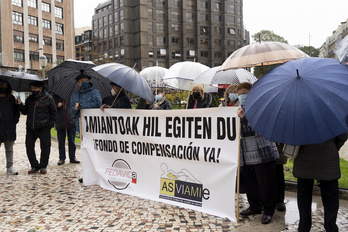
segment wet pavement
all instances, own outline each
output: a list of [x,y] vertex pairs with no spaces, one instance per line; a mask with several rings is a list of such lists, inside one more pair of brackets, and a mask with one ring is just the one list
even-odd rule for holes
[[[167,231],[241,231],[297,231],[298,215],[296,200],[296,193],[292,191],[286,191],[286,212],[276,212],[270,224],[266,225],[261,224],[261,215],[246,217],[241,217],[239,222],[233,222],[227,219],[210,215],[184,208],[106,190],[96,186],[83,186],[78,180],[81,176],[81,164],[73,164],[67,163],[58,167],[58,145],[53,139],[50,160],[46,175],[39,174],[27,175],[30,166],[25,153],[25,117],[21,116],[20,122],[17,128],[17,140],[15,144],[14,166],[20,174],[16,176],[6,176],[6,165],[3,145],[0,149],[0,231],[10,232],[15,231],[81,231]],[[312,231],[324,231],[323,222],[323,208],[319,196],[313,196],[313,220]],[[348,201],[341,199],[337,223],[340,231],[348,231]],[[248,206],[245,194],[240,194],[240,212]],[[345,157],[348,153],[348,143],[342,151]],[[78,148],[77,157],[81,161],[81,154]],[[36,147],[39,153],[39,142]]]

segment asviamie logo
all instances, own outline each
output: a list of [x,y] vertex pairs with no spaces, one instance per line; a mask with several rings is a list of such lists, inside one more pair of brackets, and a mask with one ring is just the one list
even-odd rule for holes
[[108,177],[108,181],[114,188],[118,190],[122,190],[126,189],[129,185],[130,183],[135,184],[137,183],[137,175],[135,171],[132,171],[130,166],[125,160],[121,159],[118,159],[113,162],[111,168],[107,168],[105,169],[105,173]]
[[194,177],[187,169],[183,169],[178,172],[172,171],[174,170],[169,169],[166,163],[162,163],[161,166],[162,173],[161,177],[160,192],[159,198],[192,205],[202,207],[202,200],[209,200],[210,191],[203,188],[203,184]]

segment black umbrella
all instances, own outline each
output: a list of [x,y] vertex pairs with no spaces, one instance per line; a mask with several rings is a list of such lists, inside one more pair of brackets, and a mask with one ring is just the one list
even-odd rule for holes
[[76,83],[75,78],[82,73],[87,76],[91,77],[90,81],[99,91],[103,100],[106,97],[111,95],[111,88],[110,81],[106,78],[91,68],[96,66],[90,61],[80,61],[68,59],[51,70],[47,72],[48,78],[48,86],[51,92],[54,93],[62,98],[67,101],[70,101],[70,97],[73,92],[79,89],[79,87]]
[[42,79],[35,75],[22,72],[7,71],[1,74],[0,75],[0,79],[5,80],[9,83],[12,89],[13,90],[17,92],[30,92],[32,88],[28,85],[32,82],[35,81],[43,81],[45,85],[47,81],[47,79]]

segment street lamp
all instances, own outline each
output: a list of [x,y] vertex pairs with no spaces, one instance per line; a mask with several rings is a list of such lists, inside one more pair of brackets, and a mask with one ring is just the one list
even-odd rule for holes
[[46,78],[45,77],[45,75],[44,68],[46,67],[47,63],[47,59],[45,55],[43,55],[39,57],[39,63],[42,68],[42,79]]
[[32,63],[33,57],[35,54],[36,53],[38,52],[36,51],[43,50],[43,48],[38,48],[33,54],[32,52],[31,63],[31,74],[33,74],[33,64]]

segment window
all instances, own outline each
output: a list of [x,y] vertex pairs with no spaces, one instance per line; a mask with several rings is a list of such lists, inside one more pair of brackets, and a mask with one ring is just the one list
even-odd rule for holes
[[152,50],[148,52],[149,57],[152,58],[153,56],[153,51]]
[[175,22],[179,22],[180,18],[180,13],[178,12],[171,12],[172,21]]
[[228,24],[234,24],[235,22],[235,17],[233,16],[227,16],[226,19]]
[[120,10],[119,15],[120,13],[120,20],[124,20],[124,10]]
[[114,14],[114,18],[115,22],[118,22],[119,21],[118,12],[119,11],[115,11]]
[[200,4],[202,10],[204,10],[208,9],[208,6],[209,8],[208,2],[204,1],[201,1]]
[[156,0],[156,6],[163,6],[161,7],[165,6],[165,2],[167,1],[163,0]]
[[214,55],[215,58],[221,58],[222,57],[222,53],[220,52],[215,52]]
[[97,27],[98,25],[96,20],[93,20],[93,30],[97,29]]
[[52,39],[48,37],[43,37],[43,41],[44,45],[51,46],[52,46]]
[[195,39],[193,38],[186,38],[187,44],[189,44],[194,45],[195,43]]
[[116,49],[119,45],[119,38],[117,37],[115,38],[114,39],[114,46]]
[[99,18],[98,21],[98,28],[102,28],[102,24],[103,26],[102,22],[102,18]]
[[148,32],[154,32],[153,29],[153,22],[148,22]]
[[59,7],[56,6],[55,9],[55,17],[60,18],[62,19],[63,17],[63,9]]
[[214,15],[214,22],[216,22],[220,23],[224,20],[223,19],[222,15]]
[[22,50],[15,50],[14,53],[14,61],[19,62],[24,62],[24,51]]
[[55,23],[55,30],[57,34],[59,34],[63,35],[64,33],[64,28],[63,24],[57,23]]
[[171,3],[172,1],[172,6],[175,8],[180,9],[181,5],[181,1],[179,0],[172,0]]
[[114,9],[118,9],[118,4],[119,6],[118,0],[114,0],[113,3],[114,1]]
[[112,37],[113,36],[113,32],[112,27],[110,27],[108,28],[109,32],[109,37]]
[[200,29],[200,34],[203,35],[208,35],[209,33],[209,27],[207,26],[201,26]]
[[56,0],[57,2],[61,2],[62,4],[63,0]]
[[200,39],[201,48],[202,47],[208,48],[209,44],[209,39],[205,39],[204,38]]
[[24,32],[20,31],[13,31],[13,38],[14,42],[18,43],[22,43],[23,45],[24,41]]
[[62,40],[58,40],[57,38],[56,43],[56,49],[59,50],[64,51],[64,41]]
[[159,20],[164,20],[165,18],[165,14],[163,10],[156,10],[156,19]]
[[110,26],[113,22],[113,15],[111,14],[108,15],[109,24]]
[[44,28],[51,29],[51,21],[43,19],[42,22],[42,27]]
[[57,56],[56,61],[57,65],[63,62],[64,61],[64,57],[60,56]]
[[222,39],[214,39],[214,41],[215,45],[220,46],[222,46]]
[[107,26],[108,25],[108,21],[106,16],[104,16],[103,19],[103,26]]
[[214,30],[216,34],[222,34],[222,27],[215,27],[214,29],[216,30]]
[[190,34],[194,33],[195,29],[194,25],[190,24],[186,24],[188,25],[185,25],[186,32],[189,34]]
[[180,44],[181,43],[181,39],[178,37],[172,37],[172,43],[175,44]]
[[157,50],[157,57],[160,58],[166,58],[166,51],[167,53],[166,49],[161,49]]
[[201,13],[200,16],[200,20],[203,22],[207,22],[209,19],[209,15],[204,13]]
[[177,31],[178,32],[180,28],[181,27],[177,24],[171,24],[172,31]]
[[148,37],[148,45],[154,46],[153,45],[153,35],[149,34]]
[[28,6],[33,8],[37,8],[37,0],[28,0]]
[[187,53],[187,57],[188,59],[196,57],[195,56],[195,50],[188,50]]
[[47,3],[43,2],[42,3],[42,11],[51,12],[51,5]]
[[153,18],[153,9],[149,8],[148,11],[148,18],[151,19]]
[[124,23],[120,23],[120,33],[124,33]]
[[194,1],[192,0],[187,0],[186,3],[187,8],[189,9],[193,9],[194,7]]
[[153,7],[153,1],[152,0],[148,0],[148,5],[149,7]]
[[124,6],[124,0],[120,0],[119,3],[121,8],[122,7]]
[[35,51],[35,53],[31,51],[30,50],[29,56],[29,60],[38,61],[39,61],[39,53],[36,53]]
[[23,0],[12,0],[12,5],[17,5],[15,6],[23,7]]
[[114,27],[114,34],[117,35],[119,34],[119,26],[117,23]]
[[226,11],[230,13],[234,13],[234,4],[225,4],[226,10]]
[[48,63],[52,63],[52,55],[50,54],[43,54],[46,56],[47,60]]
[[166,41],[164,36],[157,36],[156,39],[156,45],[165,45],[165,43]]
[[13,11],[12,14],[12,19],[13,23],[19,25],[23,25],[23,14],[18,12]]
[[209,51],[201,51],[201,57],[209,57]]
[[181,57],[181,52],[179,50],[176,50],[172,51],[172,58],[175,59],[180,59]]
[[105,28],[103,30],[103,37],[104,39],[108,38],[108,30],[109,29]]
[[159,32],[164,33],[165,31],[164,27],[164,23],[156,23],[156,32],[159,33]]
[[222,3],[214,3],[214,10],[217,11],[222,11],[223,10],[222,5]]
[[194,17],[194,13],[186,13],[186,21],[189,22],[193,22]]
[[120,46],[123,46],[124,44],[124,36],[120,36]]
[[38,35],[34,34],[30,34],[29,32],[29,42],[32,43],[38,43]]
[[28,19],[28,24],[36,26],[38,26],[38,18],[34,16],[30,16],[29,14]]

